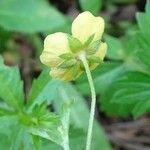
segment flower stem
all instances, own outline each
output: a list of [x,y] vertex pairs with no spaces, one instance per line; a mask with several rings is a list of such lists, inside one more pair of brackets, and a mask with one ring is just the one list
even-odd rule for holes
[[87,137],[86,146],[86,150],[90,150],[91,146],[92,136],[93,125],[94,119],[95,110],[96,100],[96,95],[93,81],[89,66],[86,58],[84,54],[80,56],[80,58],[84,66],[87,76],[90,87],[91,93],[91,97],[92,99],[91,104],[90,115],[88,128]]

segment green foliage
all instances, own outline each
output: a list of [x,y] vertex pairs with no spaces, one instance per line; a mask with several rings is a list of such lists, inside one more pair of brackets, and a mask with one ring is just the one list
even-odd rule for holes
[[40,104],[43,103],[44,100],[49,100],[50,97],[49,96],[50,91],[48,91],[47,86],[49,82],[50,78],[51,77],[46,75],[49,73],[49,70],[46,70],[42,72],[38,79],[33,80],[32,86],[28,97],[28,107],[32,107],[36,104]]
[[[0,98],[4,101],[1,101],[0,115],[7,116],[11,119],[12,115],[16,116],[16,120],[12,121],[10,119],[10,127],[12,123],[16,123],[18,127],[17,128],[18,130],[15,129],[13,130],[11,126],[12,131],[12,134],[16,136],[13,140],[15,140],[12,142],[11,139],[8,139],[8,142],[10,142],[9,146],[11,147],[11,143],[17,143],[19,144],[13,145],[14,149],[19,149],[20,145],[22,144],[22,140],[26,138],[23,136],[19,137],[21,133],[17,131],[20,130],[24,132],[30,136],[29,133],[51,140],[63,146],[64,135],[63,128],[60,118],[56,115],[47,111],[46,106],[47,108],[47,104],[43,103],[40,105],[36,104],[32,105],[32,109],[28,106],[25,111],[25,106],[23,106],[23,99],[24,101],[23,92],[22,81],[21,81],[19,72],[18,67],[8,67],[3,64],[3,61],[1,57],[0,62],[0,81],[4,84],[0,91]],[[41,84],[41,81],[37,80],[39,81],[35,82],[34,82],[32,90],[33,94],[31,93],[29,97],[32,102],[38,98],[40,96],[44,96],[44,90],[41,90],[46,86],[44,82],[42,83],[44,84],[37,85],[37,82]],[[45,80],[46,78],[47,83],[49,79],[47,73]],[[35,85],[40,88],[36,88],[36,92],[35,89]],[[9,132],[7,136],[11,136]],[[4,125],[5,123],[5,119],[3,123]],[[41,76],[43,77],[44,72]],[[23,126],[27,127],[25,128],[25,130]],[[6,110],[6,106],[8,107]],[[32,140],[31,143],[33,143]],[[7,124],[7,119],[6,122]]]
[[[115,80],[113,80],[112,85],[108,87],[106,91],[102,94],[101,107],[106,113],[110,115],[123,116],[127,116],[131,114],[136,117],[142,115],[142,114],[150,112],[150,107],[148,106],[149,102],[149,94],[150,94],[149,90],[150,80],[149,81],[150,75],[149,69],[150,65],[150,52],[149,48],[150,46],[149,33],[149,29],[148,22],[149,24],[148,16],[150,16],[150,4],[148,0],[146,7],[146,12],[144,13],[139,13],[137,16],[138,26],[139,24],[139,30],[134,33],[135,34],[130,37],[128,37],[129,42],[126,40],[129,43],[125,44],[124,43],[123,49],[129,49],[125,52],[129,54],[127,56],[123,58],[125,67],[126,65],[126,72],[125,72]],[[119,41],[117,42],[116,40],[116,50],[120,47]],[[111,39],[106,38],[106,40],[110,41],[110,45],[113,41],[109,40]],[[110,55],[110,54],[107,56],[113,56],[109,58],[113,58],[114,55]],[[111,50],[114,52],[111,52],[115,54],[115,50]],[[112,48],[115,44],[111,44],[113,45]]]
[[[117,79],[105,93],[102,98],[103,99],[102,104],[102,109],[103,109],[110,115],[128,116],[131,112],[134,116],[138,116],[146,112],[150,112],[150,105],[148,106],[144,105],[140,106],[139,104],[143,104],[146,103],[146,104],[150,103],[150,99],[149,98],[150,94],[149,90],[150,86],[150,77],[147,75],[142,73],[136,72],[129,72],[125,74]],[[138,106],[138,110],[137,108]]]
[[[1,73],[0,77],[5,76],[7,82],[5,84],[3,79],[4,86],[9,86],[9,89],[15,85],[18,86],[10,91],[12,92],[9,97],[9,93],[0,92],[0,96],[6,103],[11,104],[12,110],[21,105],[20,109],[16,112],[11,113],[9,108],[8,110],[2,105],[0,111],[1,115],[8,116],[6,120],[2,120],[5,127],[9,118],[10,120],[9,128],[12,129],[7,131],[6,133],[3,129],[0,131],[0,135],[5,134],[6,138],[7,137],[5,142],[0,138],[0,146],[6,148],[7,145],[9,149],[11,146],[13,150],[16,150],[23,146],[25,150],[32,148],[33,150],[35,146],[36,149],[47,147],[43,145],[44,139],[52,141],[65,148],[65,145],[68,141],[69,138],[71,142],[71,149],[75,150],[79,149],[77,142],[81,143],[80,148],[84,149],[83,141],[85,144],[87,126],[88,124],[88,117],[89,115],[88,108],[85,103],[85,101],[78,93],[75,88],[71,84],[65,83],[58,81],[52,81],[49,77],[48,70],[45,70],[35,81],[34,79],[28,98],[28,102],[26,106],[17,102],[21,99],[23,103],[23,98],[19,93],[19,88],[22,92],[22,83],[20,79],[19,72],[17,67],[8,67],[3,64],[3,61],[1,57],[0,61],[0,65]],[[97,149],[101,143],[103,149],[111,149],[103,132],[103,129],[95,122],[94,132],[94,136],[93,149]],[[53,105],[55,109],[59,116],[54,113],[50,113],[47,107],[48,103],[52,103],[52,98],[53,100]],[[70,122],[73,127],[70,132],[73,132],[68,138],[69,126]],[[54,147],[59,149],[59,147],[49,142],[48,147]],[[74,134],[74,130],[76,130],[80,133],[75,135]],[[13,140],[9,138],[11,134],[14,136]],[[13,99],[15,97],[15,101],[9,101],[9,98]],[[14,121],[11,121],[11,118],[14,119]],[[17,96],[15,95],[17,90]],[[14,117],[11,117],[13,113]],[[69,117],[72,119],[69,121]],[[4,129],[4,126],[0,127]],[[13,129],[13,124],[15,124]]]
[[[107,88],[109,88],[109,87],[112,83],[114,81],[125,72],[127,68],[126,67],[124,64],[120,63],[107,62],[107,63],[102,64],[95,69],[92,73],[92,75],[94,79],[94,84],[96,89],[96,93],[98,94],[100,93],[104,93]],[[87,79],[85,75],[81,77],[77,80],[77,87],[79,88],[83,95],[89,95],[90,91],[87,81]]]
[[5,103],[11,107],[9,108],[14,107],[15,110],[19,110],[22,109],[24,96],[23,91],[23,84],[20,78],[19,70],[18,67],[8,67],[3,64],[3,61],[1,57],[0,58],[0,83],[3,83],[3,85],[0,89],[0,98],[5,102],[7,102]]
[[122,1],[118,0],[109,0],[115,3],[122,4],[127,4],[134,3],[138,0],[120,0]]
[[145,13],[137,13],[137,19],[140,30],[142,33],[150,33],[149,29],[148,31],[150,24],[150,19],[149,21],[150,13],[150,4],[149,0],[147,0],[147,3],[145,7]]
[[108,42],[108,50],[107,57],[111,59],[118,60],[122,60],[124,56],[124,53],[122,44],[120,40],[116,38],[109,35],[106,35],[105,38],[107,44]]
[[55,28],[59,28],[67,24],[68,20],[68,19],[55,9],[51,6],[50,7],[46,1],[36,0],[27,0],[23,1],[13,0],[1,0],[0,3],[0,26],[7,30],[12,31],[17,31],[26,33],[30,33],[48,31],[52,31],[57,29]]
[[[141,116],[142,114],[150,112],[149,101],[149,94],[150,94],[149,90],[150,80],[149,81],[150,75],[150,48],[149,50],[150,45],[150,41],[148,37],[150,36],[149,32],[149,20],[148,16],[150,16],[150,4],[148,0],[146,7],[146,12],[141,14],[140,12],[137,17],[139,29],[135,31],[131,34],[121,39],[116,38],[108,35],[105,36],[105,39],[108,44],[108,48],[107,59],[108,57],[110,62],[107,62],[98,67],[92,73],[94,80],[97,95],[101,94],[100,95],[100,107],[104,112],[110,116],[117,116],[126,117],[131,114],[135,117]],[[84,76],[77,80],[77,86],[84,95],[88,96],[90,92],[88,87],[87,80],[85,76]],[[142,18],[147,18],[145,19]]]
[[[55,150],[62,150],[67,144],[69,139],[71,150],[84,150],[89,118],[89,109],[84,98],[81,94],[88,97],[90,96],[90,89],[85,74],[79,78],[74,84],[53,80],[49,77],[49,70],[44,70],[37,79],[34,79],[29,93],[26,99],[26,105],[24,101],[23,83],[21,79],[18,67],[9,67],[4,64],[2,57],[0,57],[0,81],[1,85],[0,92],[0,148],[5,150],[9,149],[14,150],[24,149],[25,150],[46,150],[50,149]],[[105,63],[100,64],[92,73],[94,80],[99,107],[105,113],[110,116],[126,117],[131,115],[136,118],[150,112],[150,62],[150,18],[150,1],[147,1],[145,12],[141,12],[137,14],[137,24],[133,25],[127,21],[123,31],[120,32],[126,34],[118,38],[111,35],[106,34],[104,38],[108,46],[108,50]],[[24,1],[12,0],[0,0],[0,51],[5,54],[5,50],[8,45],[7,43],[10,38],[15,39],[12,32],[19,32],[26,36],[27,40],[35,46],[34,49],[39,51],[34,53],[36,57],[41,53],[42,45],[42,39],[37,32],[52,32],[65,30],[71,26],[67,16],[61,14],[45,0],[28,0]],[[92,146],[92,150],[97,150],[100,146],[102,150],[111,150],[111,147],[100,124],[95,120]],[[102,7],[102,0],[78,0],[82,11],[88,10],[97,15]],[[89,45],[92,41],[94,36],[93,35],[82,45],[77,39],[68,37],[70,46],[73,52],[77,52],[81,47]],[[137,0],[108,1],[108,8],[112,7],[109,13],[114,12],[117,8],[116,3],[122,5],[132,3]],[[68,61],[63,67],[67,65],[72,66],[76,63],[67,60],[72,60],[73,56],[67,53],[59,56],[60,58]],[[100,42],[96,41],[87,51],[89,55],[96,52]],[[88,57],[89,61],[99,63],[100,60],[96,57]],[[110,23],[105,25],[108,26],[108,34]],[[29,35],[24,33],[35,33]]]
[[102,6],[102,0],[79,0],[80,5],[82,9],[82,11],[89,11],[94,14],[97,15],[99,11]]
[[[56,110],[59,113],[61,113],[61,108],[63,103],[69,103],[73,101],[72,108],[71,106],[70,113],[70,121],[73,128],[77,129],[81,129],[82,132],[78,134],[77,133],[76,140],[80,141],[79,140],[79,139],[81,140],[78,145],[79,146],[74,146],[75,139],[71,137],[70,136],[71,142],[71,149],[76,150],[85,148],[85,145],[82,143],[85,143],[86,136],[85,132],[87,131],[88,123],[89,111],[84,99],[83,98],[78,92],[74,86],[68,83],[65,83],[58,81],[59,82],[59,86],[57,88],[57,92],[55,95],[54,102],[54,106]],[[99,125],[98,124],[96,120],[94,126],[93,137],[92,150],[100,148],[99,147],[100,144],[102,150],[109,149],[107,150],[111,149],[104,134],[102,127]],[[81,137],[80,135],[81,133]]]

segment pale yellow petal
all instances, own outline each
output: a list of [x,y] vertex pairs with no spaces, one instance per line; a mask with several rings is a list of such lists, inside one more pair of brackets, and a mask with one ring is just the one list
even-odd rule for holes
[[[77,70],[79,71],[72,69],[74,68],[66,69],[52,68],[50,72],[50,76],[52,76],[52,78],[66,81],[70,81],[73,80],[81,75],[83,71],[81,70]],[[76,73],[76,77],[75,75],[75,71],[77,71]]]
[[50,76],[52,76],[52,78],[62,80],[68,81],[73,80],[73,74],[72,70],[68,69],[64,69],[52,68],[50,72]]
[[107,52],[107,44],[105,43],[101,43],[99,48],[95,55],[98,57],[100,57],[101,60],[103,60]]
[[94,70],[99,64],[98,63],[94,63],[90,65],[90,70]]
[[[100,58],[103,62],[103,60],[107,52],[107,44],[105,43],[101,43],[101,44],[98,51],[97,51],[95,55],[98,57],[100,57]],[[94,63],[90,65],[90,69],[92,70],[96,68],[99,64],[98,63]]]
[[93,41],[101,39],[102,35],[104,31],[104,22],[103,18],[99,17],[97,17],[93,16],[90,12],[86,11],[87,12],[84,12],[78,15],[76,19],[73,21],[72,26],[72,32],[73,36],[77,38],[83,43],[85,43],[91,35],[95,34]]
[[48,35],[44,41],[44,49],[40,57],[41,62],[46,65],[52,67],[56,67],[60,62],[61,64],[61,58],[60,60],[59,55],[70,52],[68,41],[67,34],[59,32],[57,33],[56,33]]

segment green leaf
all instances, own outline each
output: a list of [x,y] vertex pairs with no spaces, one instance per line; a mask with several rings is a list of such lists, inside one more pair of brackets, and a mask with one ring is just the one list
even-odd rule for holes
[[107,35],[105,37],[106,42],[108,45],[107,57],[111,59],[118,60],[122,60],[125,54],[124,53],[122,44],[120,40],[114,37]]
[[[70,149],[73,150],[84,150],[85,148],[85,144],[84,144],[86,141],[86,133],[84,132],[82,131],[84,130],[71,128],[70,135]],[[56,144],[45,141],[43,143],[42,150],[47,150],[49,149],[52,150],[50,149],[55,150],[62,150],[62,148],[57,145]]]
[[35,80],[33,81],[31,89],[28,97],[28,101],[26,102],[28,102],[27,107],[29,108],[33,108],[36,104],[40,104],[44,102],[42,101],[49,100],[52,98],[48,95],[51,95],[51,90],[49,90],[49,84],[51,84],[52,85],[50,76],[49,75],[49,70],[44,70],[37,79],[33,79]]
[[149,15],[144,13],[137,13],[137,19],[140,30],[144,33],[150,33],[149,29],[148,31],[150,24]]
[[5,109],[5,106],[0,106],[0,117],[3,116],[10,116],[15,114],[16,113],[12,110],[9,110],[12,108],[6,107]]
[[95,15],[97,15],[100,10],[102,6],[102,0],[79,0],[79,1],[82,11],[89,11]]
[[150,1],[148,0],[147,0],[145,8],[146,12],[150,15]]
[[[145,107],[145,105],[141,105],[141,109],[139,104],[142,103],[146,103],[148,104],[150,100],[150,94],[149,90],[150,86],[150,78],[148,75],[138,72],[128,72],[130,73],[126,73],[117,80],[116,81],[112,83],[111,87],[103,94],[102,99],[102,108],[104,111],[110,115],[125,116],[132,114],[136,116],[138,115],[136,114],[141,114],[145,112],[145,113],[150,111],[150,105]],[[138,106],[139,109],[137,109]],[[141,110],[142,108],[142,112]]]
[[150,14],[150,2],[147,0],[146,8],[146,12],[144,13],[137,13],[137,16],[136,16],[140,30],[141,30],[141,32],[148,34],[149,33],[150,35],[149,25],[150,27],[150,18],[149,20]]
[[76,38],[71,36],[72,35],[68,35],[68,38],[69,46],[72,52],[75,53],[79,51],[80,51],[83,46],[81,42]]
[[40,136],[41,137],[52,141],[55,142],[60,145],[63,146],[64,139],[65,135],[63,127],[59,118],[59,117],[51,113],[46,113],[48,114],[43,114],[42,116],[42,114],[36,119],[38,119],[38,123],[37,124],[33,124],[31,127],[30,125],[29,132],[32,134],[36,136]]
[[[107,62],[105,63],[104,63],[97,67],[92,73],[93,78],[94,80],[94,84],[96,89],[96,93],[98,94],[100,93],[104,93],[107,88],[109,88],[109,87],[112,83],[114,81],[126,71],[127,69],[125,65],[120,63]],[[87,82],[87,78],[85,74],[84,76],[81,76],[77,81],[77,86],[78,88],[82,93],[83,94],[87,96],[89,95],[90,91],[89,86]]]
[[0,52],[2,52],[6,49],[7,43],[7,42],[11,36],[11,33],[4,31],[0,26]]
[[22,130],[21,127],[18,122],[18,118],[14,116],[12,117],[1,117],[0,120],[1,124],[0,125],[0,147],[7,150],[8,149],[14,150],[18,150],[23,148],[25,150],[33,149],[34,150],[31,142],[30,141],[30,137],[28,133],[26,132],[25,131],[22,127]]
[[[87,132],[88,125],[89,113],[88,108],[85,102],[85,100],[77,91],[74,86],[68,83],[63,83],[65,82],[56,81],[59,82],[59,86],[56,88],[54,100],[54,107],[57,112],[61,114],[62,107],[63,103],[68,103],[72,101],[74,101],[74,102],[71,108],[70,117],[70,122],[73,126],[74,128],[83,130],[83,132]],[[101,145],[101,149],[104,150],[109,150],[111,149],[106,138],[103,130],[101,126],[95,121],[94,126],[93,137],[93,141],[91,150],[99,149],[99,145]],[[72,145],[75,143],[71,143],[71,148],[74,150],[78,150],[80,145],[80,149],[84,149],[85,147],[83,144],[85,142],[86,137],[82,138],[80,137],[84,137],[81,135],[79,135],[79,138],[81,138],[82,141],[80,141],[82,144],[77,146]]]
[[120,0],[122,1],[118,0],[112,0],[112,2],[119,4],[125,4],[123,5],[127,4],[131,4],[136,2],[138,0]]
[[3,62],[2,58],[0,56],[0,82],[4,84],[3,85],[0,89],[0,98],[4,100],[9,106],[13,107],[18,110],[21,110],[23,105],[24,96],[23,91],[23,83],[20,78],[20,75],[18,67],[9,67],[4,65]]
[[150,35],[150,34],[137,33],[137,46],[138,46],[136,54],[135,54],[138,60],[137,64],[138,62],[139,66],[140,64],[142,68],[150,73],[150,58],[149,60],[150,54],[150,49],[149,51],[150,43],[150,39],[146,37],[149,37]]
[[[69,104],[72,100],[76,99],[72,107],[71,108],[71,113],[70,115],[71,123],[74,127],[79,129],[80,128],[84,130],[85,132],[87,131],[89,114],[87,105],[85,104],[84,100],[77,92],[72,85],[64,83],[59,81],[55,81],[49,80],[45,81],[45,84],[42,84],[43,79],[48,78],[49,76],[48,72],[43,72],[40,76],[35,82],[34,80],[34,85],[32,89],[36,94],[33,94],[34,97],[31,96],[31,100],[32,98],[34,99],[32,103],[31,104],[32,110],[34,110],[36,105],[42,103],[46,98],[50,103],[53,98],[54,107],[56,111],[60,114],[62,114],[62,107],[65,103]],[[52,140],[58,143],[62,141],[60,134],[60,132],[55,132],[58,126],[59,128],[59,123],[53,123],[54,126],[53,126],[49,124],[53,122],[53,119],[48,120],[43,122],[45,123],[39,128],[39,126],[34,126],[30,128],[32,133],[35,135],[41,136],[50,140]],[[94,128],[94,138],[93,147],[97,149],[100,145],[102,146],[104,150],[107,149],[109,150],[110,148],[106,138],[102,129],[97,123],[95,123]],[[80,146],[75,142],[79,141],[78,140],[82,143],[85,143],[86,135],[85,136],[81,138],[80,134],[78,138],[69,139],[71,140],[71,146],[73,150],[78,150],[78,146]],[[42,85],[42,89],[41,92],[36,92],[36,89]],[[33,114],[37,114],[36,116],[38,116],[37,112],[41,112],[37,108],[37,111]],[[42,118],[44,117],[40,117],[43,123]],[[80,137],[82,141],[79,140],[79,139]],[[66,135],[66,132],[63,133]],[[52,116],[50,115],[48,114],[48,116]],[[68,126],[67,124],[64,126]],[[76,147],[74,144],[76,143]],[[84,150],[84,146],[83,144],[83,148]],[[64,134],[63,137],[65,137]]]
[[41,138],[38,136],[32,135],[32,139],[35,146],[36,150],[40,150],[41,148]]
[[20,125],[19,127],[19,125],[17,126],[16,127],[13,133],[13,137],[12,135],[13,138],[11,139],[12,143],[11,148],[12,146],[12,150],[18,150],[23,148],[24,150],[28,150],[30,149],[35,150],[34,147],[32,140],[32,138],[30,134],[25,127]]
[[59,27],[63,26],[69,21],[63,15],[45,1],[37,0],[28,0],[24,1],[12,0],[1,0],[0,3],[0,16],[1,20],[0,22],[0,26],[7,30],[13,31],[17,31],[21,32],[30,33],[39,32],[52,31]]

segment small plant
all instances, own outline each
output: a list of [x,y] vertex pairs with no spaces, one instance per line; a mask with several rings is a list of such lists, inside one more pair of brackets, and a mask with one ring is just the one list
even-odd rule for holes
[[[92,133],[94,117],[96,101],[96,95],[92,77],[91,74],[90,69],[95,69],[98,64],[102,63],[103,60],[107,50],[107,46],[106,43],[101,42],[101,38],[104,31],[104,20],[100,17],[95,17],[89,12],[84,12],[80,14],[79,14],[72,24],[72,35],[70,35],[63,33],[55,33],[47,36],[47,37],[44,42],[44,50],[40,58],[42,62],[51,68],[50,74],[53,78],[57,79],[66,80],[74,80],[78,77],[79,77],[81,73],[85,71],[87,75],[88,81],[90,86],[92,98],[90,115],[88,131],[87,135],[86,150],[90,150],[92,137]],[[65,149],[68,150],[69,148]]]
[[[150,98],[150,21],[150,1],[132,0],[108,0],[105,2],[102,0],[93,0],[63,1],[60,4],[59,0],[52,1],[48,0],[27,0],[23,1],[15,0],[0,0],[0,150],[98,150],[145,149],[149,149],[149,136],[147,132],[149,128]],[[81,12],[72,22],[71,19],[77,12]],[[104,17],[99,17],[100,12]],[[144,11],[139,12],[134,15],[136,11]],[[104,132],[103,126],[107,130]],[[70,10],[74,7],[75,11]],[[126,123],[130,125],[127,128]],[[139,128],[137,123],[140,123]],[[51,2],[55,5],[50,4]],[[47,34],[48,36],[44,39]],[[90,108],[88,107],[89,102]]]

